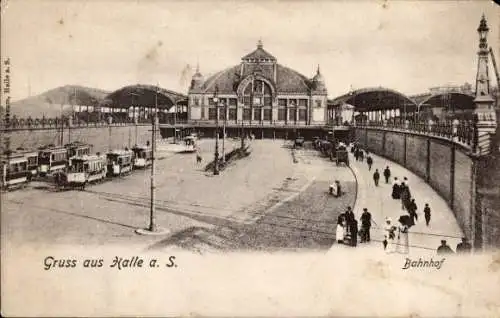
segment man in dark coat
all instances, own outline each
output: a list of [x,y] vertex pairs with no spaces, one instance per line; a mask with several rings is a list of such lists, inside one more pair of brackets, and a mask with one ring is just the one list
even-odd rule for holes
[[424,209],[424,213],[426,224],[426,226],[429,226],[430,221],[431,217],[431,210],[428,204],[429,203],[426,203]]
[[349,227],[350,227],[351,241],[351,246],[356,247],[357,245],[358,227],[358,223],[356,219],[353,219],[350,224]]
[[354,213],[353,212],[350,206],[347,209],[346,213],[345,211],[345,216],[347,223],[349,223],[353,220],[355,219]]
[[373,178],[376,186],[378,186],[379,181],[380,177],[380,175],[378,171],[378,170],[377,168],[373,175]]
[[389,167],[387,166],[384,171],[383,173],[384,175],[386,184],[389,183],[389,179],[391,175],[391,173]]
[[362,229],[361,238],[361,243],[366,242],[370,242],[370,238],[371,218],[371,213],[368,212],[367,208],[364,208],[360,219],[361,221],[361,231]]
[[467,254],[471,253],[472,247],[470,243],[469,244],[467,238],[463,237],[465,238],[462,238],[462,242],[457,245],[456,249],[456,253],[459,254]]
[[415,200],[416,199],[411,199],[411,201],[408,205],[408,211],[411,217],[413,225],[416,223],[414,222],[418,220],[418,216],[416,212],[417,210],[417,206]]
[[452,249],[448,246],[446,240],[441,240],[441,244],[437,249],[437,253],[438,255],[447,254],[452,254],[454,253]]
[[402,207],[403,210],[408,209],[410,202],[411,197],[410,194],[408,187],[406,186],[404,182],[402,182],[400,186],[401,199]]
[[373,165],[373,160],[371,156],[369,154],[367,157],[367,162],[369,170],[370,171],[371,171],[372,163]]

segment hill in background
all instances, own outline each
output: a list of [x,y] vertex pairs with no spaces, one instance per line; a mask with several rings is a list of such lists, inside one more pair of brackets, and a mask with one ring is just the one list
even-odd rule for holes
[[102,102],[110,92],[99,89],[73,85],[67,85],[61,87],[55,88],[41,94],[17,101],[11,103],[11,113],[16,116],[25,118],[29,116],[35,118],[39,118],[44,115],[47,117],[53,117],[60,116],[61,112],[61,105],[64,105],[62,113],[67,114],[71,112],[71,108],[70,105],[78,105],[95,106]]

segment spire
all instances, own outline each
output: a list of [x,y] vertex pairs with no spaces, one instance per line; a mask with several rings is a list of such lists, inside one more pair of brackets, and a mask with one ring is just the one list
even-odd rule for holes
[[260,38],[257,44],[257,48],[262,49],[263,49],[263,43],[261,38]]
[[194,73],[200,73],[199,68],[199,61],[197,61],[196,72]]
[[317,70],[317,75],[320,75],[320,66],[318,63]]

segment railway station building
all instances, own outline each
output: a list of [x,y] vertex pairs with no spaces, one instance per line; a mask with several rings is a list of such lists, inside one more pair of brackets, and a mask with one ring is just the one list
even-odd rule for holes
[[[242,58],[240,63],[220,71],[205,79],[198,68],[192,79],[191,85],[188,92],[188,118],[191,123],[199,122],[208,124],[216,122],[218,112],[220,120],[225,120],[227,125],[264,126],[295,127],[300,126],[322,126],[326,124],[327,106],[327,91],[323,77],[320,72],[319,66],[314,76],[310,78],[278,63],[276,58],[264,49],[260,40],[256,49]],[[219,113],[214,102],[215,95],[218,99]]]

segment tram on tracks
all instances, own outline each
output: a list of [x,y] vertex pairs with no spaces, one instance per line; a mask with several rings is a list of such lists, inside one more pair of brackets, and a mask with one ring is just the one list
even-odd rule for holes
[[147,146],[136,146],[132,148],[133,155],[134,153],[133,160],[133,167],[136,168],[144,168],[150,166],[152,163],[152,148]]
[[184,147],[183,152],[195,152],[196,150],[196,137],[195,135],[191,135],[184,138]]
[[24,154],[13,154],[9,155],[1,156],[1,162],[2,166],[1,173],[1,190],[10,190],[15,188],[24,187],[30,180],[31,173],[28,167],[28,160]]
[[68,163],[68,150],[64,147],[52,147],[50,148],[41,149],[38,156],[39,170],[39,175],[44,176],[51,175],[58,172],[64,172],[67,167]]
[[108,176],[120,176],[131,173],[133,169],[133,151],[127,150],[115,150],[107,153],[107,166]]
[[32,151],[19,147],[21,148],[17,148],[15,153],[22,155],[24,155],[27,159],[27,167],[30,172],[30,174],[28,177],[29,181],[30,180],[38,174],[38,165],[39,167],[38,160],[38,152],[33,150]]
[[68,154],[68,165],[71,166],[71,160],[76,157],[81,157],[86,155],[90,155],[92,146],[91,144],[84,143],[82,142],[76,141],[65,145],[66,150],[67,148]]
[[83,190],[87,184],[102,182],[106,178],[107,172],[107,159],[105,156],[97,155],[83,155],[79,156],[73,157],[67,172],[63,175],[63,179],[57,182],[60,187],[67,188],[65,187],[73,188],[77,187]]

